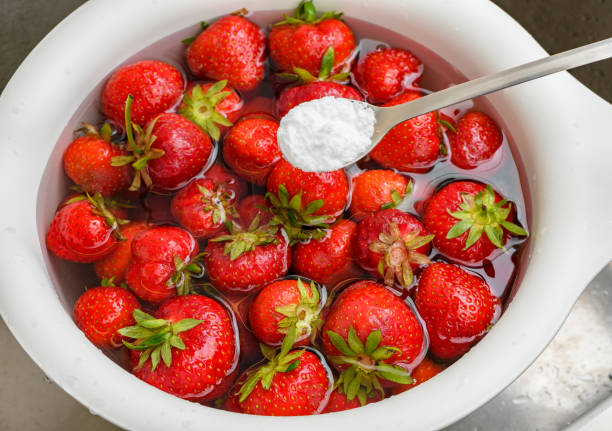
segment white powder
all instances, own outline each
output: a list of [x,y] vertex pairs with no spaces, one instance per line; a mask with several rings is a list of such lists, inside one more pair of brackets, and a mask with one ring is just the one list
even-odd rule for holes
[[376,120],[374,111],[367,103],[341,98],[325,97],[303,103],[290,110],[281,120],[277,135],[280,149],[287,161],[295,167],[308,172],[322,172],[336,170],[353,161],[368,150],[370,146]]

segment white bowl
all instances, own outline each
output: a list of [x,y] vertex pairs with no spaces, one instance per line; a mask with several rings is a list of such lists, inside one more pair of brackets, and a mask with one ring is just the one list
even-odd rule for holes
[[[296,418],[255,417],[216,410],[175,398],[138,380],[86,341],[59,299],[46,271],[43,256],[45,226],[37,225],[37,192],[45,165],[62,130],[90,90],[119,64],[154,41],[199,21],[245,7],[255,10],[287,9],[295,4],[280,0],[182,0],[178,1],[140,0],[90,0],[55,28],[27,57],[0,97],[0,159],[2,211],[0,217],[0,310],[7,324],[26,351],[51,379],[92,411],[125,428],[146,430],[193,429],[239,430],[253,428],[306,430],[346,427],[353,429],[433,429],[448,425],[485,403],[523,372],[553,337],[585,285],[612,258],[612,144],[609,131],[612,124],[612,107],[564,72],[489,96],[513,136],[525,167],[526,181],[531,194],[531,242],[518,278],[520,286],[500,321],[480,343],[436,379],[388,400],[347,412]],[[317,0],[320,10],[340,9],[350,16],[377,23],[407,36],[433,50],[472,78],[541,57],[546,53],[525,30],[492,3],[484,0],[409,0],[344,1]]]

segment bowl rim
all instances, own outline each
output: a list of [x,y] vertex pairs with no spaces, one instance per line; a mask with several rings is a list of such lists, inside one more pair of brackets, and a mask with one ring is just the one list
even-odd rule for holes
[[[524,127],[515,138],[530,138],[534,148],[521,144],[528,174],[529,187],[533,201],[532,250],[520,289],[503,316],[487,337],[450,368],[431,382],[380,403],[345,412],[294,419],[245,416],[207,408],[173,397],[138,380],[88,343],[64,309],[47,274],[36,226],[36,196],[43,169],[60,133],[92,86],[121,62],[150,44],[151,34],[159,39],[197,22],[199,17],[217,16],[216,10],[233,11],[245,6],[246,0],[183,0],[172,2],[153,0],[90,0],[59,24],[27,57],[0,96],[0,126],[5,138],[0,150],[0,170],[6,177],[0,189],[4,202],[12,202],[2,212],[0,228],[0,272],[4,275],[0,292],[0,311],[10,330],[26,351],[53,381],[92,411],[127,429],[187,429],[201,422],[222,430],[258,426],[279,429],[289,423],[297,430],[346,425],[348,420],[356,430],[376,425],[431,430],[448,425],[482,405],[522,373],[555,335],[582,289],[612,255],[612,205],[587,188],[596,181],[606,190],[612,189],[612,176],[607,174],[605,159],[612,160],[612,150],[601,144],[587,155],[578,146],[555,152],[554,142],[604,141],[606,125],[612,121],[612,108],[564,72],[559,74],[489,96],[496,108]],[[341,9],[349,16],[381,23],[420,42],[419,35],[427,34],[427,46],[472,78],[537,58],[547,54],[522,27],[495,5],[485,0],[451,1],[386,0],[357,2],[317,0],[319,9]],[[258,1],[257,10],[286,9],[286,0]],[[559,239],[564,225],[580,217],[579,225]],[[461,57],[466,45],[474,52],[470,63]],[[536,315],[542,317],[537,325],[519,325]],[[572,206],[562,205],[565,194],[572,195]],[[124,28],[130,28],[130,44],[125,43]],[[580,174],[578,179],[562,178],[562,174]],[[592,211],[578,211],[586,204],[596,208]],[[147,8],[147,19],[134,19]],[[564,100],[573,100],[571,109],[564,108]],[[407,405],[411,406],[409,415],[401,415]],[[563,273],[559,268],[572,268],[572,273]],[[433,32],[431,28],[446,28],[444,32]],[[490,367],[493,354],[498,367]]]

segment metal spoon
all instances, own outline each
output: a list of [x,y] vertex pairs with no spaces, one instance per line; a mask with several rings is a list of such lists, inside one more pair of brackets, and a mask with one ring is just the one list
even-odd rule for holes
[[[505,70],[456,85],[403,104],[389,107],[383,107],[368,105],[375,111],[376,123],[370,146],[366,151],[355,156],[354,160],[344,164],[338,163],[338,169],[353,164],[368,154],[379,142],[386,133],[397,124],[417,116],[443,108],[467,100],[561,71],[567,70],[612,57],[612,37],[604,40],[573,49]],[[294,165],[291,155],[284,154],[285,158]],[[295,165],[299,166],[299,162],[295,160]]]

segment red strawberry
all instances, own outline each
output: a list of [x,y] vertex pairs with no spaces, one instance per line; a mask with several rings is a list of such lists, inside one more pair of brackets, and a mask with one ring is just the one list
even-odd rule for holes
[[[387,133],[370,153],[371,158],[384,167],[395,169],[401,172],[423,172],[432,167],[438,157],[440,150],[440,137],[438,133],[438,125],[435,113],[428,113],[403,122],[395,126]],[[392,106],[411,101],[420,97],[418,93],[408,92],[394,98],[382,106]]]
[[451,150],[451,162],[457,166],[464,169],[472,169],[485,162],[491,159],[496,152],[501,146],[503,139],[501,131],[496,122],[487,115],[481,112],[476,111],[467,113],[458,121],[456,128],[456,133],[449,133],[449,139]]
[[331,226],[325,236],[320,239],[312,239],[308,241],[296,244],[293,249],[292,262],[293,260],[293,268],[296,273],[323,283],[328,280],[331,276],[343,270],[351,261],[351,242],[355,232],[357,224],[349,220],[343,219]]
[[415,304],[419,313],[425,322],[430,338],[430,351],[437,357],[443,359],[454,359],[462,355],[486,333],[499,313],[499,301],[492,293],[486,282],[479,277],[464,270],[458,266],[444,263],[434,263],[426,268],[422,273],[415,295]]
[[363,387],[361,393],[358,393],[356,397],[349,401],[342,387],[339,387],[331,393],[329,401],[322,413],[329,413],[348,410],[382,400],[384,396],[378,391],[373,391],[369,396],[364,394]]
[[349,86],[330,81],[315,81],[306,84],[289,88],[281,93],[276,102],[276,111],[278,116],[282,117],[290,111],[294,107],[305,102],[329,96],[344,98],[361,101],[364,100],[360,92],[354,88]]
[[201,273],[201,268],[193,262],[198,250],[198,242],[186,231],[177,227],[165,226],[156,226],[139,233],[132,241],[132,258],[127,270],[125,278],[130,288],[140,299],[155,303],[159,303],[176,295],[184,295],[191,292],[190,279],[192,275]]
[[226,232],[209,240],[205,250],[204,261],[207,275],[213,285],[224,293],[253,292],[259,289],[268,283],[287,274],[290,264],[290,251],[288,243],[283,233],[278,231],[278,227],[266,225],[260,227],[255,222],[245,231],[236,226],[232,228],[232,232]]
[[397,48],[380,48],[368,53],[358,61],[357,65],[353,69],[353,78],[370,103],[384,103],[401,93],[408,87],[417,83],[420,79],[423,72],[423,66],[420,60],[409,51]]
[[236,201],[241,201],[247,194],[247,184],[232,172],[225,168],[222,164],[217,162],[212,165],[206,172],[204,176],[212,180],[221,185],[229,191],[233,193]]
[[232,389],[226,404],[226,408],[249,414],[272,416],[296,416],[309,415],[321,413],[328,401],[333,383],[333,377],[323,357],[311,350],[290,350],[295,341],[292,337],[286,335],[279,353],[269,347],[262,345],[262,351],[268,362],[256,369],[248,370],[241,375]]
[[122,336],[117,333],[120,328],[136,323],[131,313],[140,306],[134,295],[124,288],[105,285],[87,290],[79,297],[74,306],[74,318],[77,326],[94,345],[101,348],[114,348],[122,346]]
[[292,244],[300,240],[313,237],[321,238],[325,233],[320,230],[307,232],[301,228],[305,226],[326,227],[325,223],[332,222],[343,212],[347,204],[348,192],[348,183],[346,175],[342,169],[330,172],[304,172],[294,167],[282,158],[275,166],[268,177],[266,197],[271,204],[273,211],[276,215],[272,223],[283,224],[291,240]]
[[430,262],[427,256],[432,248],[430,243],[434,235],[429,234],[420,221],[410,214],[391,208],[370,215],[358,225],[353,241],[353,255],[358,264],[367,271],[384,279],[385,284],[392,286],[396,283],[403,288],[408,288],[413,280],[413,271],[420,266]]
[[412,181],[401,175],[391,170],[382,170],[368,170],[363,172],[352,178],[352,186],[351,201],[349,209],[354,220],[361,221],[367,216],[382,209],[393,208],[397,206],[405,197],[411,193],[412,187]]
[[279,126],[276,121],[254,118],[241,120],[231,128],[223,143],[223,156],[226,163],[239,175],[248,181],[257,185],[265,185],[266,179],[269,173],[282,156],[277,141],[277,131]]
[[[171,113],[161,114],[148,124],[146,131],[129,121],[132,100],[129,96],[126,105],[126,116],[129,124],[126,129],[128,140],[127,148],[133,155],[113,158],[113,166],[119,166],[130,164],[134,168],[135,176],[129,190],[135,191],[140,189],[142,181],[149,188],[154,187],[161,190],[175,190],[183,186],[203,170],[213,150],[213,146],[209,137],[197,125],[180,115]],[[136,132],[136,140],[133,136],[132,127]]]
[[225,187],[223,183],[217,183],[209,178],[203,177],[194,180],[176,194],[171,203],[171,210],[173,217],[195,237],[199,239],[205,239],[213,235],[221,230],[230,217],[236,218],[238,214],[234,206],[236,202],[235,193]]
[[511,222],[512,217],[512,204],[501,198],[490,186],[470,181],[459,181],[447,185],[433,196],[426,206],[423,218],[425,226],[434,235],[433,244],[443,255],[469,265],[478,265],[498,248],[502,250],[511,233],[521,236],[529,235],[524,229]]
[[275,65],[283,71],[292,71],[296,68],[304,69],[313,74],[317,73],[327,50],[332,46],[335,56],[332,69],[341,69],[349,61],[356,46],[354,36],[350,28],[338,19],[343,14],[329,11],[318,18],[315,7],[311,1],[302,1],[296,11],[296,17],[285,16],[285,20],[274,24],[269,35],[269,42],[270,56]]
[[135,343],[125,343],[130,350],[130,359],[132,371],[138,378],[164,391],[184,399],[201,402],[211,401],[223,395],[229,388],[237,371],[238,353],[236,343],[237,339],[229,312],[217,302],[210,298],[199,295],[188,295],[167,300],[159,308],[153,317],[139,310],[134,311],[134,317],[138,323],[134,326],[126,327],[118,331],[124,336],[135,339]]
[[276,281],[265,286],[257,296],[249,311],[249,320],[250,326],[256,337],[263,343],[271,346],[280,345],[284,337],[289,331],[293,331],[292,337],[297,345],[309,344],[310,337],[314,338],[315,333],[322,322],[319,318],[319,313],[322,306],[318,287],[312,282],[308,283],[299,278]]
[[422,383],[434,377],[441,372],[447,367],[443,364],[439,364],[426,357],[425,357],[421,363],[414,369],[411,376],[414,380],[413,384],[409,385],[403,385],[392,389],[392,394],[396,395],[417,386]]
[[101,279],[113,279],[114,283],[120,284],[124,281],[127,268],[132,258],[131,244],[134,237],[141,232],[152,226],[144,222],[133,222],[122,227],[121,233],[124,238],[112,252],[106,256],[94,262],[94,269],[97,275]]
[[122,127],[126,124],[124,122],[125,104],[129,94],[135,98],[132,109],[132,121],[140,126],[144,126],[156,116],[174,107],[179,101],[185,86],[184,78],[179,70],[166,63],[153,60],[146,60],[124,66],[114,72],[105,85],[102,94],[102,108],[105,116],[116,125]]
[[349,401],[353,400],[362,389],[367,397],[376,389],[383,394],[383,388],[412,383],[409,372],[421,360],[426,344],[426,337],[419,321],[409,305],[383,285],[370,281],[361,281],[351,285],[336,298],[327,317],[322,332],[323,351],[341,373],[343,389]]
[[186,92],[177,112],[184,116],[199,126],[211,136],[214,140],[218,141],[222,133],[238,119],[243,105],[243,101],[236,91],[227,85],[227,79],[213,83],[195,84],[190,85]]
[[267,208],[267,204],[264,196],[260,195],[250,195],[241,201],[238,209],[241,225],[246,228],[250,225],[257,216],[259,216],[259,223],[262,225],[269,223],[272,218],[272,214],[264,208]]
[[200,79],[209,78],[216,80],[227,80],[232,87],[242,91],[248,91],[253,89],[264,79],[264,69],[266,38],[262,30],[255,24],[243,17],[234,15],[228,15],[218,20],[203,31],[196,38],[189,46],[186,53],[187,64],[192,73]]
[[127,155],[125,151],[110,142],[112,130],[109,124],[105,123],[99,131],[92,125],[83,123],[83,130],[87,134],[76,139],[69,145],[64,154],[64,169],[69,178],[84,191],[93,194],[97,192],[107,198],[127,188],[130,183],[130,169],[126,166],[121,167],[111,166],[112,157]]
[[89,263],[105,257],[115,249],[121,236],[118,226],[129,222],[118,218],[108,209],[103,197],[97,193],[94,197],[79,195],[71,199],[65,204],[59,208],[52,221],[46,236],[46,245],[51,252],[60,258],[76,262]]
[[229,294],[222,295],[218,294],[223,298],[235,315],[237,325],[240,344],[240,370],[244,367],[248,367],[262,359],[262,356],[259,343],[251,330],[248,326],[248,313],[254,299],[252,295],[245,295],[240,293],[234,294]]

